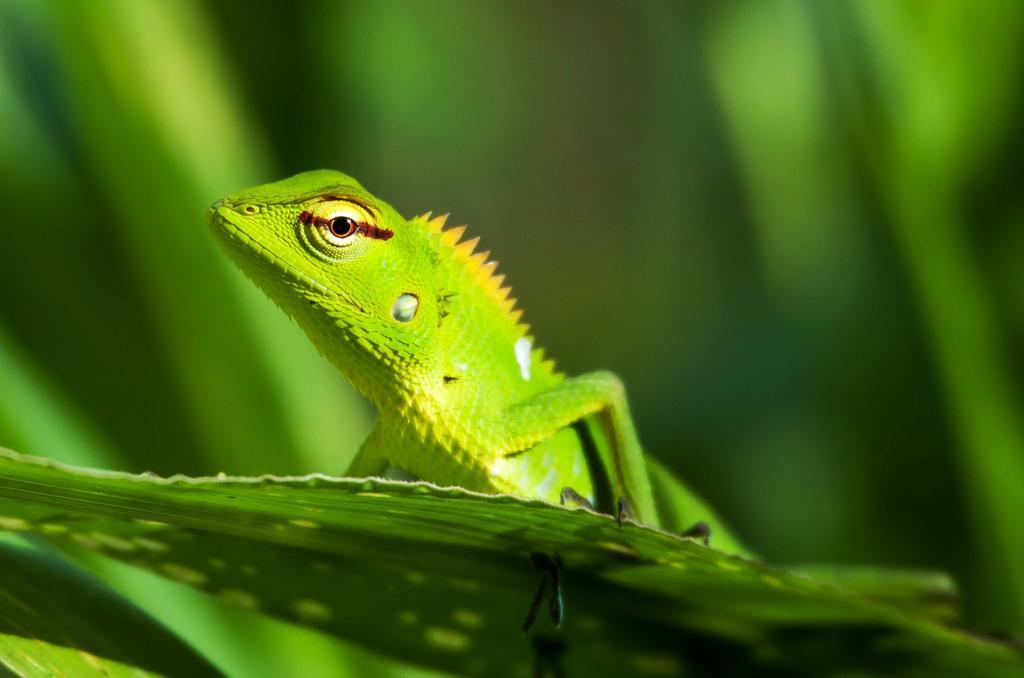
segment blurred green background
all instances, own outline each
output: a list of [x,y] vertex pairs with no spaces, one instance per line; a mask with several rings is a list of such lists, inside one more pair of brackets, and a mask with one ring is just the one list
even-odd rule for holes
[[[2,0],[0,21],[0,445],[76,463],[165,474],[341,472],[371,424],[373,412],[218,251],[205,223],[206,205],[234,189],[320,166],[345,170],[406,214],[449,211],[497,253],[539,341],[568,373],[609,367],[625,377],[644,444],[718,507],[770,562],[839,562],[947,569],[962,582],[969,620],[982,628],[1024,629],[1024,196],[1022,192],[1024,4],[1017,2],[517,2],[428,1],[256,3],[153,0]],[[273,675],[301,660],[324,676],[403,669],[309,633],[245,616],[145,575],[106,565],[106,576],[234,673]]]

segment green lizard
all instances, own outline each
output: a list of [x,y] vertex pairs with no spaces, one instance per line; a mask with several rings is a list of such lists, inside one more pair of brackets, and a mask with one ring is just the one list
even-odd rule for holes
[[[210,208],[210,222],[238,266],[281,308],[299,324],[318,349],[378,409],[378,420],[346,473],[352,476],[381,475],[393,466],[424,480],[489,493],[506,493],[555,501],[572,500],[611,513],[620,497],[619,510],[641,523],[679,531],[700,520],[714,525],[716,547],[741,552],[739,543],[701,501],[641,450],[621,381],[608,371],[567,378],[537,348],[488,252],[475,253],[477,239],[464,239],[464,226],[443,230],[446,217],[406,219],[351,178],[336,171],[314,171],[228,195]],[[700,528],[686,533],[700,537]]]

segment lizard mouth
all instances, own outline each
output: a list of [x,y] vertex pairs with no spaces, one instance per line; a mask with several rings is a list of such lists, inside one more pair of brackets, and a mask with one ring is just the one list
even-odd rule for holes
[[301,271],[278,255],[246,231],[236,220],[237,214],[221,200],[213,204],[208,211],[209,222],[220,239],[227,247],[230,253],[236,256],[243,271],[248,272],[249,267],[254,263],[271,269],[282,274],[292,282],[326,297],[337,299],[341,297],[339,293]]

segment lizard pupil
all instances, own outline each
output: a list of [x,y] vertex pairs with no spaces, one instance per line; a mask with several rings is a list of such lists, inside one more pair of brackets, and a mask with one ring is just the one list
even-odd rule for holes
[[346,238],[355,233],[357,226],[356,222],[350,217],[341,216],[331,220],[328,225],[328,229],[333,236],[339,238]]

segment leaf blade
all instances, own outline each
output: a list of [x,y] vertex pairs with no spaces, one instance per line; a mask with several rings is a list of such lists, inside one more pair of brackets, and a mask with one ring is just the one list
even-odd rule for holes
[[[310,476],[290,478],[158,478],[74,469],[46,461],[0,453],[0,516],[67,546],[89,548],[205,590],[228,602],[318,629],[418,664],[468,675],[530,675],[537,662],[558,664],[588,675],[674,674],[689,670],[888,670],[910,665],[940,675],[956,675],[952,667],[988,668],[995,676],[1021,669],[1020,657],[1012,648],[946,628],[929,618],[811,579],[731,555],[647,527],[618,528],[610,517],[507,496],[490,496],[420,483]],[[564,562],[565,626],[557,633],[542,620],[529,638],[517,631],[542,576],[530,563],[531,552],[558,553]]]
[[52,556],[36,550],[9,544],[0,544],[0,658],[0,664],[17,675],[30,676],[56,675],[97,676],[179,675],[216,676],[220,673],[178,638],[98,581]]

